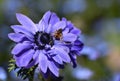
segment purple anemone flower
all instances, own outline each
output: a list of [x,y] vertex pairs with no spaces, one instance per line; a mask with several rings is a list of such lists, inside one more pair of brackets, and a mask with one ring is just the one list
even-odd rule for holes
[[76,55],[79,55],[82,48],[83,48],[83,44],[79,39],[78,41],[78,37],[81,33],[80,30],[75,27],[70,21],[68,21],[64,18],[63,18],[60,20],[54,12],[48,11],[47,11],[42,18],[37,24],[33,23],[33,21],[26,16],[22,14],[18,13],[16,15],[17,19],[20,23],[22,25],[12,25],[11,27],[14,31],[14,33],[12,33],[8,34],[8,37],[12,40],[17,43],[10,53],[12,53],[18,67],[29,68],[36,65],[39,70],[44,74],[46,74],[51,73],[57,77],[59,76],[59,70],[60,68],[64,68],[63,66],[67,63],[72,63],[74,68],[76,65]]

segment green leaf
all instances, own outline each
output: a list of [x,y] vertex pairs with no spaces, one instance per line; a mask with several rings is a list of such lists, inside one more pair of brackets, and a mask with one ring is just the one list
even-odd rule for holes
[[36,70],[36,66],[33,66],[33,67],[26,69],[28,68],[23,68],[23,67],[18,70],[17,73],[17,77],[21,77],[24,81],[27,77],[29,79],[33,79],[35,68]]
[[8,70],[10,73],[13,69],[14,71],[17,67],[15,63],[15,61],[12,57],[9,61]]
[[27,78],[31,80],[33,79],[35,68],[36,70],[36,66],[31,67],[31,68],[17,67],[16,63],[15,65],[15,61],[12,57],[9,61],[8,70],[10,72],[13,70],[19,69],[18,70],[16,73],[16,76],[19,77],[20,77],[24,80]]

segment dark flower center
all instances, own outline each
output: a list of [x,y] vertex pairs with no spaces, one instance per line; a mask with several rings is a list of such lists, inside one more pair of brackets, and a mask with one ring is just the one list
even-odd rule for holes
[[44,49],[46,44],[51,45],[52,46],[54,41],[53,40],[52,36],[50,34],[43,32],[37,32],[34,36],[35,41],[36,45],[40,48],[38,49]]
[[42,33],[40,39],[40,41],[44,44],[49,44],[51,38],[49,34],[45,33]]

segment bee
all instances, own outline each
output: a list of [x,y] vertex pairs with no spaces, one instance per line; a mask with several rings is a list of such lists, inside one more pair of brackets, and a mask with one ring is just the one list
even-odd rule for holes
[[61,40],[62,38],[62,29],[58,29],[58,30],[54,32],[54,36],[56,40]]

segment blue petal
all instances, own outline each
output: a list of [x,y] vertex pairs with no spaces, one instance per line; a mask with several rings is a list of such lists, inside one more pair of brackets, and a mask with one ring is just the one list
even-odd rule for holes
[[51,72],[57,77],[59,76],[59,70],[55,64],[51,61],[48,61],[48,66]]
[[32,59],[34,52],[34,50],[30,49],[32,50],[29,50],[25,52],[20,56],[19,57],[15,56],[14,57],[16,61],[17,66],[20,67],[27,67],[27,66]]
[[40,31],[44,31],[48,33],[50,33],[51,29],[51,27],[59,21],[60,21],[60,20],[55,13],[48,11],[48,13],[47,11],[41,20],[40,19],[39,25],[39,29]]
[[24,34],[16,33],[11,33],[7,35],[9,36],[8,37],[15,42],[20,42],[24,39],[26,38]]
[[28,65],[27,64],[26,68],[30,68],[35,65],[36,65],[35,62],[35,60],[30,59],[33,61],[30,61]]
[[36,32],[38,30],[36,26],[31,19],[24,15],[20,13],[17,13],[16,15],[17,19],[21,24],[29,29],[32,29],[30,30]]
[[54,12],[53,14],[52,12],[51,17],[49,24],[53,25],[52,26],[56,23],[60,21],[60,20]]
[[67,28],[72,29],[73,29],[74,25],[70,22],[72,21],[67,21]]
[[38,64],[39,60],[39,55],[40,51],[38,50],[36,50],[34,55],[33,56],[34,61],[35,59],[35,64]]
[[67,20],[64,16],[62,19],[63,22],[64,20],[67,24]]
[[40,51],[39,56],[39,66],[42,72],[45,73],[47,72],[47,65],[48,67],[47,63],[48,65],[47,60],[48,62],[46,55],[45,57],[45,53],[44,55],[42,51]]
[[79,51],[78,52],[82,50],[84,45],[83,44],[81,41],[77,40],[76,40],[71,48],[71,50],[75,51]]
[[47,25],[43,19],[42,18],[39,22],[38,27],[39,31],[43,31],[43,33],[48,26],[48,23]]
[[46,24],[50,24],[49,23],[51,16],[52,13],[49,11],[47,11],[44,15],[42,19]]
[[55,55],[53,58],[57,63],[62,64],[63,64],[61,57],[59,55]]
[[46,27],[45,31],[46,33],[50,33],[52,31],[51,28],[52,30],[52,25],[50,24]]
[[56,52],[56,54],[58,54],[64,62],[66,62],[70,63],[71,59],[70,61],[70,58],[68,54],[69,50],[67,47],[59,46],[54,46],[54,48]]
[[73,51],[79,51],[79,53],[81,49],[82,51],[82,47],[78,46],[72,46],[71,49]]
[[66,27],[66,23],[63,21],[59,21],[61,22],[57,22],[54,26],[53,25],[52,32],[54,32],[60,29],[64,29]]
[[20,52],[28,50],[32,48],[32,46],[28,43],[19,43],[13,48],[11,53],[15,55],[19,54]]
[[33,40],[33,36],[32,32],[29,31],[22,26],[20,25],[12,25],[11,27],[15,32],[16,33],[21,33],[25,34],[25,36],[31,40]]
[[66,34],[63,35],[63,40],[69,42],[73,42],[77,39],[77,35],[70,33]]
[[81,32],[78,28],[74,27],[70,32],[74,34],[79,35],[81,34]]
[[73,68],[77,67],[76,59],[76,55],[73,53],[71,53],[69,54],[71,59],[71,63],[73,67]]
[[63,17],[62,20],[62,21],[66,22],[66,28],[69,28],[70,30],[75,26],[70,22],[72,21],[67,21],[67,19]]
[[64,28],[66,29],[62,32],[63,36],[64,34],[68,34],[70,30],[69,28]]

